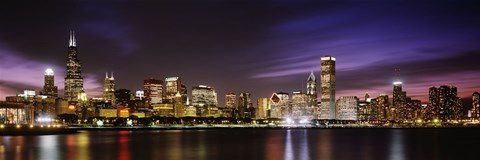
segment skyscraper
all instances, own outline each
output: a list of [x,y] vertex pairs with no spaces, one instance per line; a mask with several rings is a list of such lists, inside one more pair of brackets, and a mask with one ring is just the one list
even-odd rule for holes
[[270,113],[270,118],[285,118],[288,116],[290,116],[291,100],[290,102],[289,94],[285,92],[275,92],[277,93],[273,93],[270,99],[270,108],[271,106]]
[[64,93],[65,99],[66,99],[70,101],[78,101],[78,97],[80,93],[84,92],[83,89],[83,79],[81,75],[81,66],[78,57],[76,42],[75,35],[74,31],[70,31],[70,35],[68,51],[67,66],[67,73],[65,79],[65,95]]
[[335,114],[336,114],[335,99],[335,65],[336,59],[332,56],[326,55],[328,56],[321,57],[321,101],[320,114],[319,119],[336,119]]
[[162,103],[163,97],[163,81],[155,79],[152,77],[153,78],[145,79],[144,82],[143,86],[144,90],[143,89],[144,94],[146,103],[151,104],[149,105],[155,104]]
[[243,117],[242,118],[246,117],[245,111],[246,113],[251,106],[252,108],[251,95],[250,93],[240,93],[238,103],[238,107],[239,117]]
[[108,73],[106,73],[104,81],[104,90],[103,95],[104,101],[111,103],[114,106],[116,104],[115,99],[116,101],[115,94],[115,83],[113,75],[113,72],[109,78]]
[[397,81],[393,82],[393,97],[392,102],[393,106],[395,109],[395,119],[399,120],[403,120],[407,119],[409,113],[408,112],[407,104],[406,101],[407,101],[406,92],[402,90],[402,84],[404,84],[400,81]]
[[49,69],[46,69],[44,77],[44,85],[43,89],[40,94],[43,95],[53,97],[57,97],[58,95],[58,87],[54,85],[54,71],[52,69],[48,68]]
[[308,96],[308,107],[316,107],[317,105],[317,93],[316,80],[315,76],[312,71],[307,80],[307,91],[306,95]]
[[207,86],[203,85],[200,85],[196,87],[192,87],[192,105],[196,107],[211,106],[216,106],[218,105],[217,98],[217,93],[216,93],[214,88],[212,87]]
[[180,77],[169,77],[165,79],[165,97],[166,97],[165,99],[167,103],[173,103],[173,100],[177,92],[180,92],[181,95],[181,81]]
[[225,96],[225,104],[226,102],[225,106],[226,108],[235,109],[236,107],[236,94],[232,92],[231,93],[227,93]]

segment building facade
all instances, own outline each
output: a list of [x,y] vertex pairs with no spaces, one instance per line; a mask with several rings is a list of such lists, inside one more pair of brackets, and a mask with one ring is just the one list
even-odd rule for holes
[[181,92],[182,90],[182,86],[180,77],[169,77],[165,79],[165,102],[168,103],[173,103],[173,100],[177,92]]
[[289,94],[285,92],[275,92],[277,93],[273,93],[270,99],[270,108],[271,106],[270,113],[270,118],[285,118],[290,116],[291,104],[289,96]]
[[257,107],[256,118],[259,119],[263,119],[268,118],[268,112],[270,108],[269,101],[269,99],[267,98],[259,98],[257,101]]
[[336,59],[332,56],[323,56],[325,57],[321,57],[321,75],[320,73],[321,81],[321,104],[319,114],[320,114],[318,118],[321,119],[336,119],[335,114],[336,116],[335,97],[335,86],[336,88],[335,69]]
[[207,86],[203,85],[200,85],[196,87],[192,87],[192,105],[196,107],[201,106],[199,107],[208,106],[218,106],[217,95],[214,88],[212,87]]
[[338,120],[358,120],[358,107],[359,99],[355,96],[345,96],[339,98],[336,103],[337,111],[336,116]]
[[146,103],[150,105],[155,104],[162,103],[163,101],[163,81],[152,78],[150,78],[144,80],[143,89],[143,93],[145,97],[144,99]]
[[232,92],[231,93],[227,93],[225,96],[225,106],[226,108],[235,109],[236,107],[236,94]]

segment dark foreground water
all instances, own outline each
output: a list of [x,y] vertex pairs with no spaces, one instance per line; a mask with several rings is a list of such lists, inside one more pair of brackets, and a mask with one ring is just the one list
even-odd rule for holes
[[254,159],[278,160],[285,159],[301,160],[306,159],[346,159],[365,160],[380,159],[402,160],[419,159],[423,160],[444,159],[480,159],[480,129],[290,129],[220,129],[218,130],[171,130],[149,131],[85,131],[77,134],[63,135],[28,136],[6,136],[0,137],[0,159],[20,159],[66,160],[80,159],[123,160],[136,159],[170,159],[174,160],[191,159],[220,159],[224,160],[239,159],[249,160]]

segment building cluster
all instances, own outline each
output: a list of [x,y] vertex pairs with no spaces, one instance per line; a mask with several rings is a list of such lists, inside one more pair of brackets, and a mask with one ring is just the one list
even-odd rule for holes
[[[83,87],[83,81],[74,32],[70,32],[67,61],[66,65],[67,71],[65,82],[64,97],[58,97],[58,87],[54,85],[54,72],[51,68],[46,70],[44,76],[44,86],[38,95],[32,90],[27,90],[14,96],[6,97],[6,102],[0,102],[0,123],[35,123],[36,119],[44,117],[54,117],[64,114],[74,114],[81,118],[96,117],[128,117],[132,116],[141,117],[157,116],[166,117],[225,117],[263,119],[269,118],[310,120],[315,119],[365,121],[389,121],[440,120],[445,121],[466,118],[480,118],[480,95],[477,91],[472,95],[473,105],[471,109],[465,109],[462,105],[461,99],[457,96],[457,87],[451,86],[430,87],[429,92],[429,100],[427,104],[422,104],[420,100],[411,99],[402,88],[402,82],[398,81],[393,83],[393,95],[391,99],[385,93],[373,98],[367,93],[362,101],[355,96],[343,96],[336,99],[335,95],[336,81],[335,65],[336,59],[332,56],[324,56],[320,58],[320,86],[317,91],[317,79],[312,71],[306,81],[306,93],[302,89],[291,93],[283,92],[275,92],[269,97],[257,99],[256,107],[252,106],[251,93],[226,93],[225,98],[225,103],[222,107],[218,102],[218,95],[213,87],[204,85],[193,86],[191,90],[191,99],[189,99],[187,88],[182,82],[181,77],[168,77],[163,80],[154,78],[148,78],[143,81],[143,90],[133,92],[127,89],[117,89],[113,73],[105,74],[103,96],[88,99]],[[319,101],[317,94],[320,90]],[[463,113],[468,110],[468,115]]]

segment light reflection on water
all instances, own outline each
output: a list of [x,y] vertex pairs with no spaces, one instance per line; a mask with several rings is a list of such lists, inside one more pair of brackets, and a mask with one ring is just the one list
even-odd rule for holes
[[[25,159],[58,160],[65,159],[69,160],[104,159],[128,160],[135,159],[170,159],[174,160],[191,159],[232,159],[245,159],[249,160],[258,159],[276,160],[341,159],[388,159],[395,160],[418,159],[450,159],[456,155],[466,155],[476,153],[475,148],[464,148],[460,151],[448,152],[452,146],[461,146],[468,142],[479,142],[480,138],[472,135],[480,135],[480,130],[456,131],[443,130],[439,131],[423,130],[358,130],[311,129],[271,130],[237,130],[233,130],[173,131],[95,131],[66,135],[28,136],[8,136],[0,137],[0,159]],[[462,134],[464,138],[471,141],[455,141],[454,135]]]

